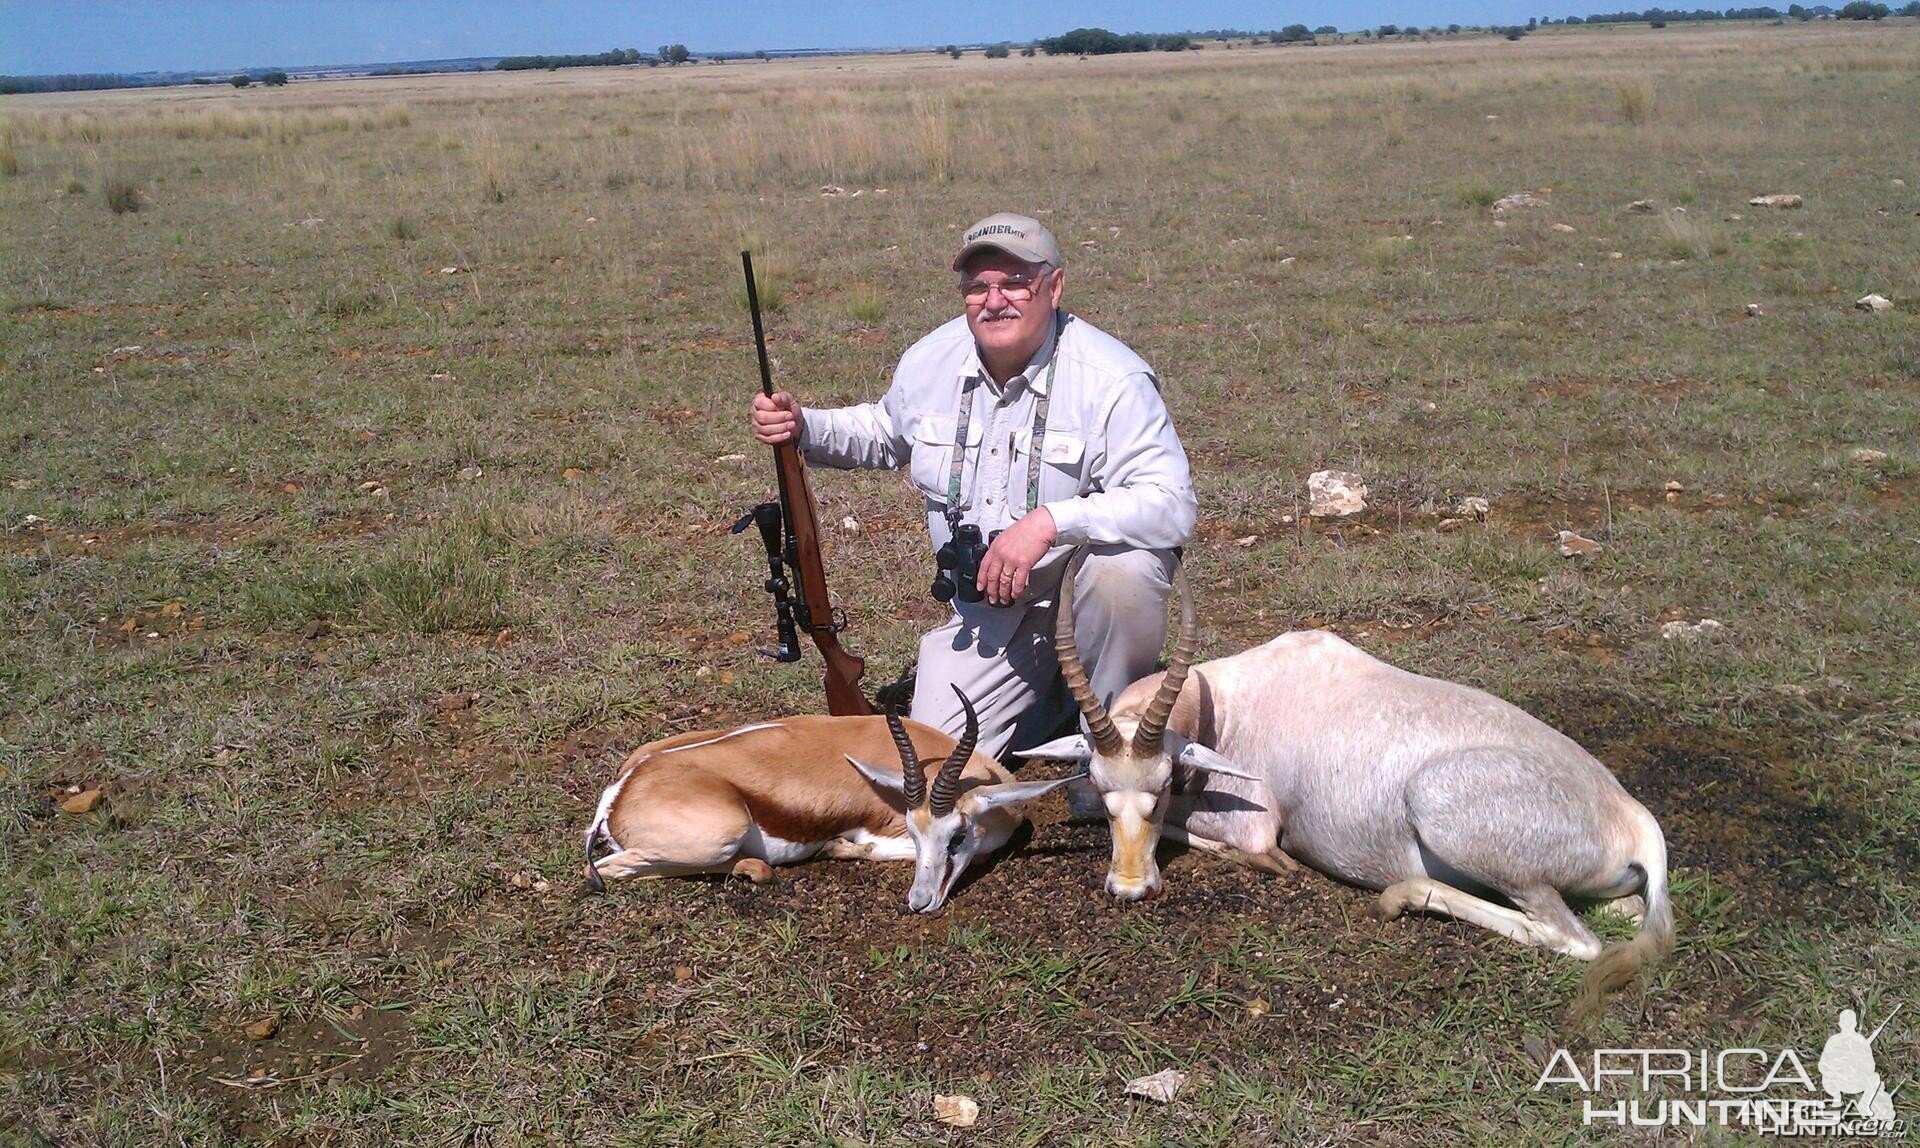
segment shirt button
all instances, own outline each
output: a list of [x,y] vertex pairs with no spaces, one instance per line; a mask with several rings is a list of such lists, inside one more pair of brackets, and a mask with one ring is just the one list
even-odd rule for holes
[[995,500],[993,497],[990,496],[985,499],[985,503],[990,506],[994,504]]

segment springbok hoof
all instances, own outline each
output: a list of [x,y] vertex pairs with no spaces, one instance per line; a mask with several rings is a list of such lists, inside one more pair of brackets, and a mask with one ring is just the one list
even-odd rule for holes
[[730,873],[732,877],[744,878],[757,885],[767,883],[775,879],[772,867],[762,860],[755,858],[740,858],[733,866]]
[[1390,891],[1381,894],[1368,908],[1368,916],[1382,922],[1396,920],[1405,912],[1405,906],[1399,898]]

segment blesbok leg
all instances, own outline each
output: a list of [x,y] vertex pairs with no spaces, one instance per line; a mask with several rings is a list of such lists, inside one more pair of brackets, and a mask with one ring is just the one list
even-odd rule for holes
[[1409,911],[1437,913],[1488,929],[1523,944],[1542,947],[1583,960],[1593,960],[1603,946],[1551,888],[1515,897],[1522,909],[1507,908],[1428,877],[1406,879],[1387,888],[1379,897],[1375,911],[1381,919],[1392,920]]

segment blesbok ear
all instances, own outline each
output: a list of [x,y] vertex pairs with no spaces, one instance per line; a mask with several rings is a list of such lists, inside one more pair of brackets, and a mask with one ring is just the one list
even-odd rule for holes
[[1030,749],[1014,751],[1016,756],[1033,759],[1085,762],[1090,761],[1093,755],[1085,735],[1073,735],[1056,739]]
[[881,789],[897,794],[904,794],[904,777],[898,770],[877,766],[858,759],[850,755],[842,756],[870,782]]
[[1256,782],[1264,779],[1258,775],[1244,771],[1222,755],[1204,746],[1189,741],[1180,752],[1177,758],[1181,764],[1194,769]]
[[1000,807],[1034,800],[1069,782],[1077,779],[1078,775],[1071,777],[1039,781],[1013,782],[978,787],[970,791],[962,801],[972,802],[975,815]]

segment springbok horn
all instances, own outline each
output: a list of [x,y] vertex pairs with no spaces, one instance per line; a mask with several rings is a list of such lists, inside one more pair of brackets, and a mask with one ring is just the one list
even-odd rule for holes
[[1075,641],[1072,616],[1073,583],[1087,553],[1083,548],[1072,560],[1061,579],[1055,629],[1055,648],[1063,679],[1086,719],[1096,753],[1104,757],[1119,756],[1125,743],[1111,721],[1106,708],[1092,689]]
[[1194,602],[1182,563],[1175,571],[1175,588],[1181,599],[1181,630],[1162,681],[1154,698],[1135,730],[1132,746],[1134,756],[1143,758],[1158,754],[1172,709],[1188,675],[1197,646],[1198,628]]
[[954,692],[958,697],[967,718],[963,735],[933,781],[929,798],[928,812],[935,818],[944,817],[953,810],[961,774],[974,749],[979,731],[977,712],[963,691],[954,685]]
[[918,809],[926,799],[926,787],[924,773],[916,751],[895,708],[890,706],[885,710],[885,718],[901,758],[904,797],[909,809]]

